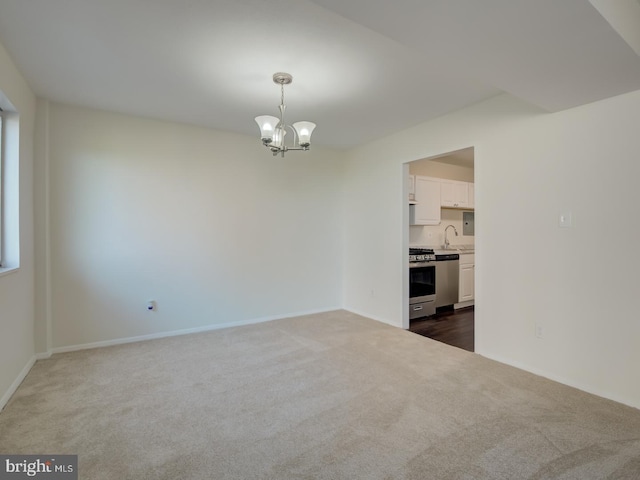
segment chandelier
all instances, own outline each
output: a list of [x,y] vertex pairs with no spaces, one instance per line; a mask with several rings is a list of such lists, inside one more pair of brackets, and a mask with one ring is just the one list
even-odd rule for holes
[[[278,72],[273,75],[273,79],[274,83],[279,84],[281,88],[280,118],[268,115],[257,116],[255,120],[260,128],[261,134],[261,138],[263,145],[270,149],[274,156],[280,154],[283,158],[288,150],[309,150],[311,134],[316,126],[314,123],[306,121],[295,122],[292,126],[286,124],[284,120],[284,114],[286,107],[284,103],[284,85],[292,84],[292,77],[289,73]],[[285,137],[288,128],[293,134],[293,143],[289,146],[285,145]]]

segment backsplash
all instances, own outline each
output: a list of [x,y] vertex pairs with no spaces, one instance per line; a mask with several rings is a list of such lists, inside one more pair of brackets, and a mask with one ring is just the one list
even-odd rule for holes
[[447,237],[451,245],[470,245],[475,243],[475,236],[467,236],[463,235],[463,211],[454,209],[441,209],[441,221],[440,225],[430,226],[410,226],[410,232],[409,244],[412,246],[419,246],[440,248],[444,243],[444,230],[449,225],[453,225],[458,233],[457,237],[452,228],[448,230]]

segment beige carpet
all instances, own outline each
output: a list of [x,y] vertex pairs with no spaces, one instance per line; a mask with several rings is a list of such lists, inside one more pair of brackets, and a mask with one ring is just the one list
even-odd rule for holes
[[334,312],[204,333],[58,355],[36,364],[0,416],[0,453],[43,454],[78,454],[80,479],[281,479],[640,479],[640,411],[575,390],[455,348],[347,312]]

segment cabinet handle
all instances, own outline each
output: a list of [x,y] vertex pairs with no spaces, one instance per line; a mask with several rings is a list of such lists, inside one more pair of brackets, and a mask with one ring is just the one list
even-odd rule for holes
[[423,306],[419,305],[420,306],[414,306],[413,309],[414,311],[418,311],[423,309]]

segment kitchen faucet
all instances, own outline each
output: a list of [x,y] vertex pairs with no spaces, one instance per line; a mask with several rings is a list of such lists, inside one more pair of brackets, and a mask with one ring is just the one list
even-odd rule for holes
[[449,243],[447,236],[447,231],[449,227],[453,228],[456,237],[457,235],[458,237],[458,233],[454,225],[449,225],[445,228],[444,235],[444,248],[447,249],[448,249],[450,244]]

